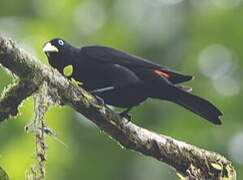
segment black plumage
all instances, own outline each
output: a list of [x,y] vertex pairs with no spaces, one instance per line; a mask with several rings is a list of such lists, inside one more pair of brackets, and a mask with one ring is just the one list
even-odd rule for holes
[[[192,76],[188,75],[184,75],[144,59],[112,48],[101,46],[87,46],[79,48],[73,46],[64,40],[57,38],[45,43],[43,50],[47,55],[50,65],[55,68],[70,79],[72,78],[83,83],[82,87],[93,94],[97,95],[103,99],[107,104],[128,109],[121,114],[126,115],[131,108],[139,104],[148,98],[156,98],[171,101],[178,104],[215,124],[221,124],[219,117],[223,114],[213,104],[208,101],[190,93],[187,88],[177,85],[178,84],[192,79]],[[63,69],[71,65],[72,72],[65,74]]]

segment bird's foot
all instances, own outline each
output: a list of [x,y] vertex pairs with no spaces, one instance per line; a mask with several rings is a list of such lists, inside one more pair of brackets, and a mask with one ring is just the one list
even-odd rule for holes
[[83,94],[86,99],[89,100],[89,101],[93,107],[100,109],[104,107],[105,105],[104,100],[95,94],[88,92],[90,93],[85,93]]
[[102,109],[105,105],[104,100],[98,96],[96,95],[92,95],[95,97],[96,101],[96,103],[91,103],[92,105],[93,106],[99,109]]
[[79,86],[82,86],[84,84],[82,82],[78,81],[73,78],[70,79],[71,83],[72,83]]
[[104,106],[105,106],[104,100],[98,96],[96,95],[94,95],[98,103],[98,105],[103,107]]
[[125,118],[130,122],[132,120],[132,116],[126,112],[120,112],[119,114],[120,116]]

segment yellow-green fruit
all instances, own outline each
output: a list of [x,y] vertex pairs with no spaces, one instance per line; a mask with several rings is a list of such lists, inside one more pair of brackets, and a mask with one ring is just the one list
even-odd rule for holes
[[73,66],[71,65],[67,65],[69,66],[65,66],[63,69],[63,74],[66,76],[71,76],[73,72]]

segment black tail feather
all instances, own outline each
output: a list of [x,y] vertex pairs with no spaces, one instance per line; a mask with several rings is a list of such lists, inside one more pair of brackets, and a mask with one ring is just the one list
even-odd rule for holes
[[222,116],[222,112],[211,103],[208,101],[192,94],[174,86],[171,86],[169,91],[169,95],[165,96],[164,94],[161,98],[162,99],[168,100],[176,103],[193,112],[206,119],[215,124],[221,124],[221,119],[220,121],[219,117]]
[[167,70],[163,70],[163,72],[165,72],[169,74],[170,75],[169,80],[171,83],[176,84],[188,81],[193,79],[194,77],[190,75],[186,75],[173,71]]

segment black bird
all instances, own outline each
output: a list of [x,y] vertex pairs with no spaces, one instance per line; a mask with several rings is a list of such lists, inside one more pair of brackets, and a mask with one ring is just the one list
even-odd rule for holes
[[109,47],[99,46],[84,46],[80,48],[72,46],[72,45],[62,39],[56,38],[44,44],[43,50],[47,56],[51,66],[55,68],[61,73],[70,79],[75,81],[82,82],[82,87],[89,92],[102,98],[105,102],[107,104],[127,109],[120,114],[123,116],[128,116],[128,112],[133,107],[139,104],[149,98],[156,98],[173,102],[180,105],[215,124],[222,124],[219,118],[222,114],[218,108],[208,101],[190,93],[190,89],[176,84],[178,84],[192,79],[193,77],[188,75],[184,75],[144,59]]

